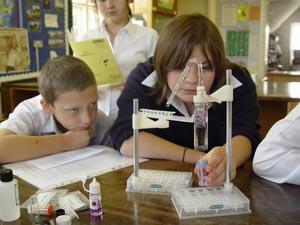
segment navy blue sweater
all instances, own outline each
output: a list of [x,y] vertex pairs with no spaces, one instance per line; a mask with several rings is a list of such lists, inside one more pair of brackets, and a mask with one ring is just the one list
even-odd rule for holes
[[[132,115],[133,111],[132,106],[134,97],[139,99],[139,108],[170,111],[176,111],[175,115],[182,115],[176,108],[171,105],[167,109],[166,104],[166,100],[157,106],[154,96],[149,94],[153,88],[141,84],[154,70],[153,66],[148,61],[137,66],[131,73],[117,102],[119,109],[119,114],[110,131],[112,137],[116,148],[119,150],[123,142],[133,135],[132,124]],[[249,74],[245,69],[238,68],[232,70],[233,76],[240,81],[242,85],[234,89],[233,97],[234,99],[232,109],[232,136],[239,135],[246,136],[251,141],[253,150],[255,150],[260,140],[259,131],[260,126],[258,122],[259,113],[259,109],[257,101],[256,87]],[[208,148],[209,150],[216,146],[221,146],[225,144],[226,138],[226,103],[216,104],[216,107],[210,107],[208,113]],[[189,123],[170,121],[170,126],[166,129],[146,129],[145,131],[174,143],[189,148],[193,148],[193,124]]]

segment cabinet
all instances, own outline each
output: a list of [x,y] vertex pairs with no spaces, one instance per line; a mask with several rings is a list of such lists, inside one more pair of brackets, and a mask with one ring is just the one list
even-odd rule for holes
[[3,117],[6,118],[8,117],[9,113],[11,113],[18,104],[24,100],[27,99],[31,98],[39,94],[38,88],[38,84],[35,78],[32,80],[21,81],[15,82],[7,82],[2,84],[1,89],[2,105],[2,109]]
[[158,31],[158,34],[172,18],[177,15],[177,0],[135,0],[134,5],[134,15],[141,15],[146,23],[145,25],[148,27],[151,27]]

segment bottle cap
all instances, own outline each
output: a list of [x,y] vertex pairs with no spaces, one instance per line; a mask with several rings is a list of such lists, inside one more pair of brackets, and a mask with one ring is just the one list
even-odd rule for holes
[[91,182],[89,186],[89,190],[91,194],[96,194],[100,193],[100,186],[99,181],[98,183],[95,177],[94,177],[92,182]]
[[55,217],[58,217],[62,215],[65,215],[65,210],[63,209],[59,209],[55,210]]
[[205,88],[204,86],[197,86],[197,92],[195,96],[193,96],[193,102],[196,103],[207,103]]
[[62,216],[58,216],[56,219],[56,225],[71,225],[71,217],[68,215],[60,215]]
[[13,180],[13,173],[11,169],[1,169],[0,172],[0,178],[2,182],[9,182]]
[[202,160],[200,160],[198,161],[196,167],[197,165],[197,168],[205,169],[207,165],[206,161]]

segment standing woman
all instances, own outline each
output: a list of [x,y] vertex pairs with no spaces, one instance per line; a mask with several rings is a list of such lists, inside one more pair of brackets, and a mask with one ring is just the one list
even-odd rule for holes
[[[89,39],[102,37],[106,37],[112,49],[117,62],[126,79],[133,68],[135,68],[138,63],[145,62],[147,58],[153,56],[158,36],[157,32],[153,29],[133,24],[131,18],[132,16],[129,4],[132,0],[95,0],[95,2],[97,9],[101,14],[103,18],[102,23],[99,23],[99,28],[89,31],[84,35],[83,39]],[[113,86],[101,91],[102,98],[99,101],[100,106],[109,117],[114,120],[117,117],[118,109],[116,102],[122,90],[123,84],[117,86]]]

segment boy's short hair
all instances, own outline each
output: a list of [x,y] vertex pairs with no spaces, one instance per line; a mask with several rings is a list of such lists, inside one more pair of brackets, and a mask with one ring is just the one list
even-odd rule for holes
[[50,60],[45,63],[41,70],[41,73],[39,79],[39,91],[42,96],[45,100],[51,104],[55,102],[60,94],[71,91],[75,90],[82,91],[88,87],[92,85],[96,85],[96,81],[95,77],[93,73],[86,63],[79,59],[75,57],[71,56],[62,56]]

